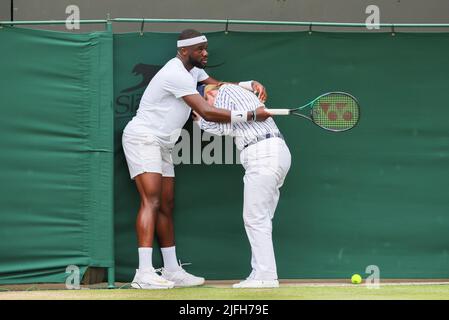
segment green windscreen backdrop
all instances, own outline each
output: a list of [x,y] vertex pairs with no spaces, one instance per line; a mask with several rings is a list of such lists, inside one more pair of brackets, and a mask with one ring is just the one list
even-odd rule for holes
[[[282,108],[299,106],[328,91],[347,91],[358,98],[362,108],[360,125],[349,132],[338,134],[328,133],[301,118],[277,117],[276,121],[284,135],[292,153],[292,165],[284,186],[274,220],[273,234],[279,278],[346,278],[356,272],[364,275],[367,267],[373,265],[379,268],[381,278],[447,278],[449,274],[449,112],[446,95],[449,90],[449,34],[387,33],[328,33],[314,32],[270,33],[222,32],[206,34],[209,40],[209,75],[221,80],[234,81],[257,79],[267,87],[269,98],[266,106]],[[179,164],[176,169],[175,224],[178,256],[183,261],[192,263],[187,270],[210,279],[241,279],[250,273],[250,249],[244,230],[242,216],[243,170],[240,164]],[[162,65],[175,55],[176,34],[147,33],[142,36],[135,34],[114,34],[115,164],[115,247],[118,280],[130,282],[137,266],[137,246],[134,228],[139,199],[135,186],[129,177],[121,146],[121,131],[135,113],[146,84]],[[160,257],[156,255],[155,268],[161,265]]]
[[76,273],[66,273],[67,266],[74,265],[80,267],[81,277],[88,266],[113,267],[113,212],[112,208],[113,156],[113,143],[112,32],[98,32],[87,34],[77,34],[16,28],[1,28],[0,34],[0,283],[55,282],[64,282],[68,276]]
[[[209,75],[221,80],[236,81],[256,79],[267,87],[269,98],[266,106],[282,108],[301,106],[326,91],[346,91],[357,97],[361,105],[360,125],[348,132],[337,134],[326,132],[306,120],[295,117],[276,117],[292,154],[292,165],[282,190],[274,221],[273,237],[280,278],[346,278],[356,272],[366,276],[366,268],[373,265],[379,268],[381,278],[449,278],[449,110],[445,96],[449,89],[449,33],[350,33],[292,32],[284,33],[251,32],[209,33]],[[6,27],[0,30],[0,283],[65,282],[67,265],[78,265],[83,273],[88,266],[116,267],[116,280],[130,282],[138,264],[135,221],[140,199],[130,178],[121,145],[121,131],[137,110],[142,93],[152,77],[176,52],[177,33],[113,34],[109,31],[80,34]],[[177,253],[182,262],[191,262],[186,270],[210,279],[242,279],[250,273],[250,249],[243,225],[242,212],[244,171],[240,164],[208,164],[213,149],[218,150],[231,140],[211,137],[194,130],[188,121],[181,143],[188,148],[176,149],[185,161],[176,166],[175,224]],[[160,254],[156,249],[154,266],[161,266]],[[234,152],[223,155],[222,162],[234,157]],[[190,146],[202,144],[202,155]]]

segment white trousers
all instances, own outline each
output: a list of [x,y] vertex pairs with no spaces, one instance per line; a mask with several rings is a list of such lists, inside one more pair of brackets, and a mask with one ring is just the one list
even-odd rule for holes
[[283,139],[277,138],[269,138],[249,146],[242,151],[240,155],[242,165],[245,169],[244,184],[244,198],[243,217],[245,229],[251,246],[251,251],[252,255],[251,260],[252,271],[249,278],[260,280],[271,280],[278,279],[272,237],[272,221],[278,202],[280,194],[279,190],[282,185],[290,167],[291,161],[291,156],[288,148]]

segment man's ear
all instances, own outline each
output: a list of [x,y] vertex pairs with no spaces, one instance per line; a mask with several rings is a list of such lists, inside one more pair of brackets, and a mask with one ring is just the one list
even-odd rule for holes
[[188,50],[184,47],[181,48],[177,51],[182,55],[180,56],[184,56],[188,55]]

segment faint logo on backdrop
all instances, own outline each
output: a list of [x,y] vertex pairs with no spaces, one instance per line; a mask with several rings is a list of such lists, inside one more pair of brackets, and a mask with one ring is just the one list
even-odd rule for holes
[[75,289],[80,289],[80,271],[78,266],[74,265],[68,265],[65,272],[66,273],[70,274],[69,275],[66,279],[65,286],[66,284],[66,289],[72,290]]
[[120,91],[120,95],[116,97],[116,104],[115,111],[116,115],[121,116],[130,116],[134,115],[138,107],[143,93],[145,89],[151,80],[154,76],[163,66],[138,63],[133,68],[131,72],[134,76],[138,77],[138,82],[130,87],[124,89]]
[[378,266],[376,265],[370,265],[366,267],[365,273],[370,275],[366,278],[366,279],[365,283],[367,288],[370,289],[379,289],[380,287],[380,270]]
[[80,21],[79,23],[80,17],[80,10],[78,6],[76,5],[70,5],[66,7],[65,13],[69,15],[66,19],[66,28],[69,30],[79,30],[80,28]]
[[208,165],[217,164],[240,164],[240,151],[235,147],[233,139],[235,136],[217,136],[201,130],[197,124],[193,124],[191,133],[189,130],[183,129],[172,134],[175,138],[179,136],[178,140],[171,152],[174,165],[185,164],[204,164]]
[[143,63],[139,63],[133,67],[132,73],[136,76],[141,76],[142,78],[140,83],[129,88],[125,89],[121,91],[123,93],[130,92],[141,89],[146,87],[157,72],[162,68],[161,66],[144,64]]
[[365,12],[367,14],[369,14],[365,21],[366,28],[369,30],[378,29],[380,29],[380,8],[376,5],[370,5],[366,7]]

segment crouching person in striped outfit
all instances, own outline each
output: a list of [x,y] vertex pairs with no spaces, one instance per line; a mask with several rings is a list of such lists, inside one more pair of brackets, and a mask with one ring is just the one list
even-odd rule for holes
[[[291,155],[282,135],[272,118],[268,118],[264,121],[260,121],[225,123],[208,122],[200,117],[194,111],[194,120],[201,129],[207,132],[218,135],[234,135],[237,148],[241,150],[240,159],[245,170],[244,183],[244,194],[243,215],[244,225],[251,247],[251,263],[252,271],[247,279],[233,285],[233,288],[271,288],[279,286],[272,237],[272,221],[278,202],[280,194],[280,189],[289,170],[291,162]],[[210,106],[244,113],[253,110],[262,104],[253,92],[233,84],[224,84],[220,86],[215,85],[199,86],[198,91],[203,95]]]

